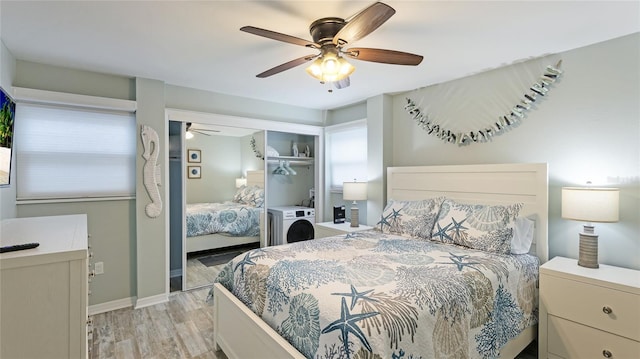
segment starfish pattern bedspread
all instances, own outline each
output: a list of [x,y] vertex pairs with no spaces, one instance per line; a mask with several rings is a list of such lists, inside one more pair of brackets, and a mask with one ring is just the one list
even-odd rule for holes
[[186,210],[186,225],[187,237],[190,237],[214,233],[225,233],[236,236],[258,236],[260,229],[259,224],[262,208],[254,207],[229,201],[219,203],[202,203],[188,204]]
[[537,323],[537,288],[539,260],[533,255],[500,255],[461,247],[383,233],[372,230],[279,246],[255,249],[238,256],[227,264],[216,279],[306,357],[319,359],[362,358],[422,359],[431,358],[491,358],[499,355],[500,348],[526,328]]

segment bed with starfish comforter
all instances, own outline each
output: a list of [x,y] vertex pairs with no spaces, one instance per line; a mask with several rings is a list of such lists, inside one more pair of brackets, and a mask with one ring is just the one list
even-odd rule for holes
[[225,266],[216,281],[225,287],[307,358],[489,358],[498,356],[501,347],[525,329],[537,323],[537,304],[538,258],[528,254],[499,254],[372,230],[273,247],[260,248],[236,257]]

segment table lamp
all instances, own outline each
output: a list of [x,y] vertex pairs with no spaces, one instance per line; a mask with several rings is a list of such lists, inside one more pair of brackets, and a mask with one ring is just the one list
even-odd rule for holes
[[562,187],[562,218],[587,222],[584,225],[584,232],[579,234],[579,254],[578,265],[589,268],[598,268],[598,235],[594,233],[594,227],[590,222],[617,222],[619,213],[619,189],[615,188],[568,187]]
[[367,200],[367,182],[355,182],[355,179],[354,182],[343,182],[343,199],[346,201],[353,201],[351,209],[351,227],[359,227],[359,210],[357,206],[357,200]]
[[246,186],[247,182],[247,179],[245,178],[236,178],[235,181],[235,187],[237,188],[241,188],[242,186]]

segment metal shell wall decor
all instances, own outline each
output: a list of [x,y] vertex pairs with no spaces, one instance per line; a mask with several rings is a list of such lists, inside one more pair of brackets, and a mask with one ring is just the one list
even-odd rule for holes
[[252,136],[250,141],[250,145],[256,157],[261,159],[264,160],[264,156],[262,154],[256,147],[256,141],[254,137]]
[[465,132],[456,132],[446,128],[431,120],[428,115],[422,112],[412,99],[406,97],[407,103],[404,108],[418,124],[422,129],[442,140],[449,143],[457,144],[460,146],[478,142],[486,142],[494,136],[500,135],[504,133],[512,126],[524,119],[526,111],[531,110],[531,104],[535,102],[539,96],[546,96],[551,86],[559,77],[563,71],[559,69],[563,60],[561,60],[554,66],[548,65],[544,73],[537,82],[530,86],[529,91],[525,93],[519,103],[515,104],[508,114],[500,116],[492,123],[482,128]]

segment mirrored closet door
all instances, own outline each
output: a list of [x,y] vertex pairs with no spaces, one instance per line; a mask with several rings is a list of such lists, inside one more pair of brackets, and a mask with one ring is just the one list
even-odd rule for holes
[[170,141],[180,145],[170,144],[171,212],[171,256],[171,290],[185,290],[210,285],[216,277],[222,266],[232,258],[246,250],[259,247],[265,232],[264,218],[265,181],[263,152],[266,132],[259,130],[197,123],[170,121]]

